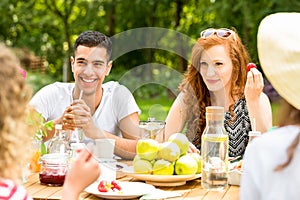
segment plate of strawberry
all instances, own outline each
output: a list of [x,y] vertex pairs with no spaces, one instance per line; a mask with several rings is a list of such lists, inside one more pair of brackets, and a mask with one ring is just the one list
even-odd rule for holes
[[89,193],[101,198],[110,199],[129,199],[139,197],[151,192],[153,190],[156,188],[152,185],[140,182],[135,182],[119,181],[115,180],[111,181],[101,180],[102,181],[97,181],[92,184],[85,189],[85,192]]

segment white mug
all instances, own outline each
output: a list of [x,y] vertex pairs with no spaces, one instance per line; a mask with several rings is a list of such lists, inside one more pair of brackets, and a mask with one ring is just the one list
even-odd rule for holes
[[94,154],[97,158],[113,158],[114,154],[115,140],[113,139],[95,139],[95,143],[96,145],[95,149]]

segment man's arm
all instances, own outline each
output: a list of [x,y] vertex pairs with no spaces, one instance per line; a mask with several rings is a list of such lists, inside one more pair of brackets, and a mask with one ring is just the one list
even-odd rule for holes
[[135,112],[122,119],[120,123],[120,129],[122,133],[123,137],[119,137],[96,127],[92,121],[91,121],[89,125],[85,127],[84,132],[86,136],[92,138],[92,139],[105,138],[115,139],[115,154],[123,158],[128,159],[133,159],[136,153],[136,145],[137,141],[139,138],[139,117],[137,112]]
[[91,115],[90,110],[83,100],[75,100],[71,106],[67,108],[65,113],[63,117],[62,116],[63,127],[70,129],[78,128],[83,129],[85,135],[90,138],[95,139],[106,138],[115,139],[115,154],[122,157],[122,158],[131,159],[135,156],[137,139],[139,138],[139,117],[137,111],[123,118],[120,122],[120,129],[122,133],[123,138],[112,134],[99,128],[95,125]]

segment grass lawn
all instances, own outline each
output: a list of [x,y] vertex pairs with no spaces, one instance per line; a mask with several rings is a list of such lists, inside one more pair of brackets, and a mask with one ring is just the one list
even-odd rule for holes
[[158,120],[163,120],[163,122],[166,118],[169,110],[174,100],[175,99],[164,97],[158,97],[160,98],[146,99],[136,99],[136,101],[140,108],[142,112],[140,116],[141,121],[142,120],[146,120],[150,117],[154,117]]

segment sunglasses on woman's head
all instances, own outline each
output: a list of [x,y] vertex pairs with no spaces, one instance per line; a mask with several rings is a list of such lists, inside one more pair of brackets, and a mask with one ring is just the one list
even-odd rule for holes
[[226,39],[230,37],[231,36],[233,36],[235,41],[236,41],[235,32],[229,29],[223,28],[218,29],[210,28],[205,30],[200,33],[201,38],[206,38],[211,36],[215,34],[219,37],[222,38]]

